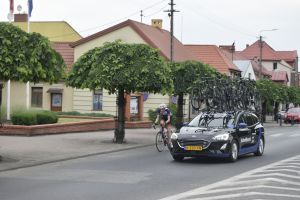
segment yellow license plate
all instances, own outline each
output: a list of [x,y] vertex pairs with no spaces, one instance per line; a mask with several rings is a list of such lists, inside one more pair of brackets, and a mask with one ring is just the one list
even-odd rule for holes
[[185,146],[184,150],[185,148],[185,150],[194,151],[202,151],[202,146]]

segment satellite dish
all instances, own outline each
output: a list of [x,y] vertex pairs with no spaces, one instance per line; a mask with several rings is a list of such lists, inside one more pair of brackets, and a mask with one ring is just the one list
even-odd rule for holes
[[22,6],[20,5],[19,5],[18,4],[17,9],[19,12],[19,14],[22,10]]

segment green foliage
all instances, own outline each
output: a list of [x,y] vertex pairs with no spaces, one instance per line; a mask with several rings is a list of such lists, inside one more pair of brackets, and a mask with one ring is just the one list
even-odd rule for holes
[[37,112],[36,114],[37,124],[53,124],[58,122],[58,118],[57,113],[52,112],[48,111],[45,111],[41,112]]
[[43,81],[52,83],[56,82],[62,78],[64,71],[65,64],[61,56],[54,50],[52,48],[49,40],[37,33],[32,33],[28,34],[19,28],[13,25],[8,23],[0,22],[0,80],[12,80],[25,82],[29,81],[35,83]]
[[171,72],[169,66],[166,65],[159,54],[158,50],[152,48],[144,44],[131,44],[123,43],[119,41],[109,43],[105,43],[104,46],[95,48],[82,55],[74,65],[72,70],[67,79],[67,84],[77,88],[88,88],[93,90],[99,88],[107,89],[111,93],[115,93],[121,89],[128,93],[141,92],[168,93],[172,88],[172,81],[169,75]]
[[256,83],[257,88],[263,100],[267,102],[273,102],[273,101],[277,102],[286,103],[290,103],[299,104],[300,102],[300,89],[296,87],[290,87],[283,85],[278,84],[273,82],[273,81],[265,79],[261,79],[263,80],[258,80]]
[[13,113],[11,118],[14,125],[28,125],[26,126],[41,124],[50,124],[57,123],[58,119],[57,114],[53,112],[49,111],[42,111],[32,110],[26,111],[28,110],[24,111],[17,111]]
[[175,63],[171,66],[172,72],[172,77],[174,85],[174,93],[175,95],[179,95],[180,93],[187,94],[193,86],[194,86],[196,82],[201,81],[202,77],[209,77],[213,76],[217,73],[215,69],[204,64],[200,62],[194,61],[184,61],[186,62],[181,62]]
[[69,112],[58,112],[58,115],[63,115],[78,116],[83,116],[98,117],[113,117],[113,115],[104,113],[81,113],[76,111],[73,111]]
[[150,109],[148,111],[148,116],[150,121],[153,123],[155,122],[157,115],[156,110]]
[[16,113],[12,114],[11,119],[13,124],[16,125],[26,125],[28,126],[33,125],[37,125],[37,121],[36,112],[19,112],[21,113]]

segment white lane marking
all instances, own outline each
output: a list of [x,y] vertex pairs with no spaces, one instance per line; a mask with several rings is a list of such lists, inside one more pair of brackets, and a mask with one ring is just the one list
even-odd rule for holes
[[[272,168],[276,168],[276,166],[277,166],[286,162],[287,162],[300,159],[300,155],[296,155],[298,156],[290,157],[290,158],[275,162],[265,166],[258,168],[255,169],[230,178],[202,187],[197,188],[189,191],[177,194],[164,198],[160,199],[163,200],[177,200],[185,198],[199,194],[214,188],[220,187],[239,180],[240,179],[245,177],[249,177],[250,175],[255,174],[262,171],[266,169]],[[270,182],[271,181],[275,181],[279,182],[282,180],[278,179],[274,179],[268,178]],[[300,186],[300,184],[298,183],[297,183],[295,184]]]
[[260,174],[250,175],[252,176],[247,178],[253,178],[251,177],[255,178],[266,177],[270,176],[273,177],[278,176],[283,178],[287,178],[298,179],[300,180],[300,175],[299,177],[285,174],[279,173],[271,173],[267,174]]
[[243,193],[235,194],[225,195],[212,197],[208,197],[192,198],[188,199],[191,200],[211,200],[224,199],[240,197],[247,197],[257,195],[267,196],[276,197],[283,197],[296,198],[300,198],[300,195],[296,195],[280,194],[273,193],[255,192],[246,192],[248,193]]
[[201,193],[201,195],[211,194],[215,194],[225,192],[239,191],[243,190],[258,189],[275,189],[280,190],[295,191],[299,191],[300,193],[300,188],[282,187],[276,186],[260,185],[256,185],[258,186],[254,186],[238,187],[222,189],[216,189],[208,191]]
[[[300,176],[300,171],[299,170],[287,169],[267,169],[264,171],[269,172],[287,172],[298,173]],[[266,172],[261,172],[264,173]]]
[[277,133],[279,134],[274,134],[268,135],[271,137],[279,137],[283,135],[282,133]]

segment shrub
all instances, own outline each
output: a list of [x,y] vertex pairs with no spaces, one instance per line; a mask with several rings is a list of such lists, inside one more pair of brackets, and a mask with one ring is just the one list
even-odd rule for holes
[[50,124],[57,123],[58,119],[58,117],[56,113],[49,111],[43,111],[31,110],[29,111],[18,111],[13,113],[11,118],[14,125],[28,125],[26,126],[41,124]]
[[84,116],[99,117],[112,117],[114,116],[109,114],[103,113],[82,113],[75,111],[72,111],[68,112],[61,112],[57,113],[60,115],[64,115],[79,116]]
[[156,110],[151,109],[149,110],[148,111],[149,120],[153,123],[154,123],[157,115],[156,112]]
[[16,113],[12,114],[11,120],[12,118],[12,123],[15,125],[27,125],[27,126],[31,125],[35,125],[37,124],[37,120],[36,113],[34,112],[19,112],[21,113]]
[[52,124],[57,123],[58,119],[58,117],[56,113],[48,111],[44,111],[42,112],[38,112],[36,115],[38,125],[39,124]]

